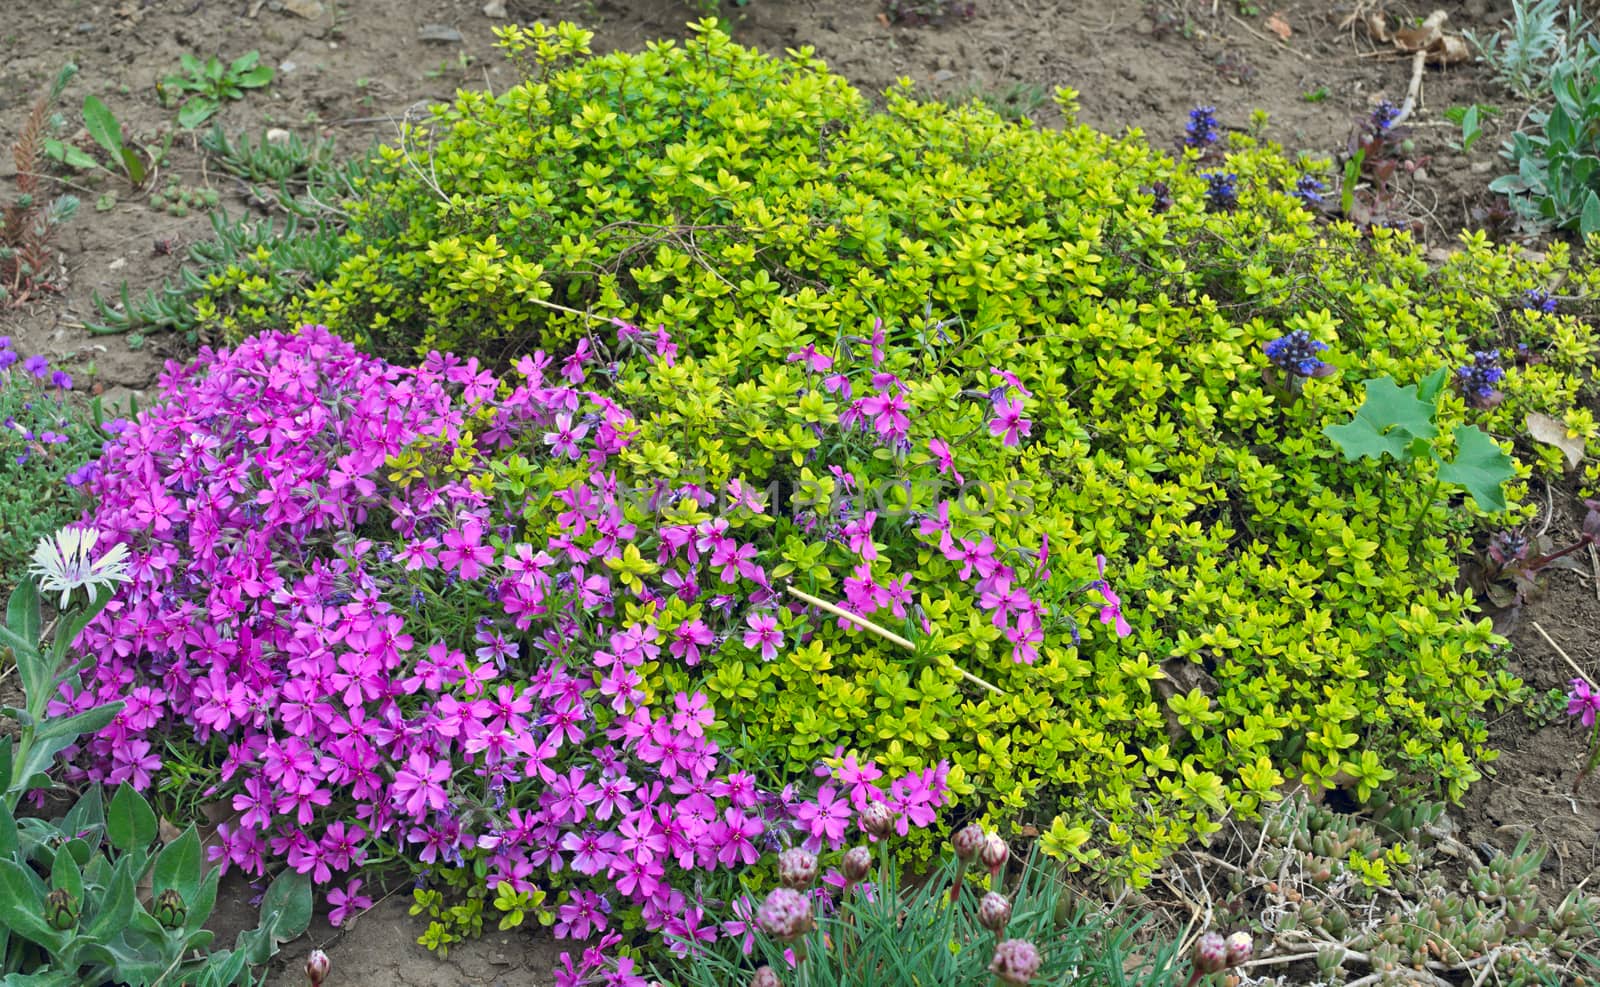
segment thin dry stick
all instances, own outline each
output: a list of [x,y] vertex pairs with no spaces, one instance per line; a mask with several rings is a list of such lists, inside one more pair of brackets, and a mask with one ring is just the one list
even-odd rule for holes
[[1598,688],[1594,680],[1575,662],[1565,652],[1548,634],[1536,620],[1531,624],[1549,646],[1592,688]]
[[1597,601],[1600,601],[1600,552],[1597,552],[1595,545],[1592,541],[1588,546],[1588,553],[1591,559],[1591,563],[1595,581],[1595,593]]
[[[916,646],[909,640],[865,618],[850,612],[832,603],[800,590],[792,585],[787,585],[787,590],[790,594],[803,601],[883,638],[907,650],[914,651]],[[964,678],[996,694],[1005,695],[1004,691],[952,663],[952,667]]]
[[1391,128],[1399,125],[1407,119],[1416,107],[1419,98],[1424,66],[1427,55],[1426,50],[1418,50],[1412,56],[1412,73],[1406,97],[1398,113],[1390,125]]

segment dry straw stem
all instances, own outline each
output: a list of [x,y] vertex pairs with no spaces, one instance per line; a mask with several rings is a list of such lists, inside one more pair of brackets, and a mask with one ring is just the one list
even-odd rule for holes
[[[913,642],[865,618],[844,609],[832,603],[798,589],[792,585],[788,585],[787,590],[790,594],[803,601],[885,639],[898,646],[910,651],[916,650]],[[996,694],[1005,695],[1005,691],[955,665],[951,665],[963,678]]]
[[1532,626],[1552,649],[1592,688],[1600,688],[1592,677],[1587,674],[1549,635],[1538,622],[1534,621]]

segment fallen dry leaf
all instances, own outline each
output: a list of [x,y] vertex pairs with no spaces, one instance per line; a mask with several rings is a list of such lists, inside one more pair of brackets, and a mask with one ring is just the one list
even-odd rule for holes
[[1374,11],[1367,14],[1366,25],[1370,36],[1379,43],[1387,43],[1392,40],[1385,17],[1381,12]]
[[1583,459],[1585,444],[1582,436],[1571,436],[1563,422],[1537,412],[1530,412],[1526,419],[1526,427],[1529,435],[1538,442],[1556,447],[1563,453],[1569,470],[1576,468]]
[[1263,26],[1281,40],[1288,41],[1292,34],[1292,29],[1280,12],[1274,12],[1265,19]]

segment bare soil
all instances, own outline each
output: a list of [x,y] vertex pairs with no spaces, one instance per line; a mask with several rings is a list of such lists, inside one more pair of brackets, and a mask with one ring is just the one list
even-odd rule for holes
[[[1141,129],[1155,145],[1173,146],[1192,106],[1214,104],[1224,125],[1245,129],[1255,108],[1270,113],[1269,136],[1289,150],[1327,159],[1343,149],[1354,125],[1383,97],[1400,103],[1410,78],[1410,60],[1371,38],[1357,15],[1378,6],[1371,0],[1347,2],[1204,0],[977,0],[974,16],[925,26],[888,25],[874,0],[753,0],[728,10],[738,40],[771,51],[808,45],[862,90],[876,94],[903,76],[932,98],[983,94],[1046,127],[1064,123],[1047,94],[1062,85],[1080,93],[1081,122],[1109,132]],[[598,48],[637,48],[650,39],[682,36],[695,11],[681,0],[505,0],[505,17],[487,17],[482,0],[9,0],[0,19],[0,144],[9,148],[32,103],[68,59],[82,69],[55,109],[74,122],[85,94],[100,95],[141,142],[158,144],[175,129],[175,112],[158,101],[156,82],[177,69],[182,52],[231,58],[255,49],[278,73],[271,85],[225,107],[219,117],[231,133],[281,127],[305,138],[332,134],[348,152],[393,136],[396,119],[465,87],[506,88],[515,78],[492,48],[494,23],[571,20],[596,31]],[[136,295],[178,275],[187,246],[210,235],[207,216],[172,217],[116,177],[59,174],[84,204],[56,241],[63,262],[52,291],[0,312],[0,331],[26,352],[43,352],[111,398],[152,396],[163,360],[186,357],[191,345],[169,334],[140,339],[88,334],[94,294],[113,299],[125,281]],[[1524,833],[1552,848],[1546,876],[1553,892],[1600,869],[1600,778],[1570,793],[1582,737],[1564,722],[1537,724],[1514,712],[1492,724],[1503,754],[1492,777],[1473,790],[1457,815],[1463,841],[1509,848]],[[1446,246],[1488,198],[1484,185],[1504,167],[1494,150],[1521,113],[1478,65],[1428,68],[1411,126],[1420,173],[1406,180],[1400,192],[1434,244]],[[296,985],[305,951],[323,945],[333,954],[336,984],[436,985],[544,984],[560,945],[529,931],[490,934],[438,960],[413,944],[422,926],[405,912],[410,897],[402,890],[342,931],[321,924],[287,949],[270,983]],[[1513,637],[1515,671],[1539,689],[1564,687],[1573,671],[1532,628],[1536,622],[1592,676],[1600,677],[1600,575],[1556,574],[1549,597],[1528,609]],[[215,190],[229,215],[250,211],[240,183],[209,168],[192,135],[178,132],[156,183]],[[1449,12],[1449,31],[1491,32],[1509,12],[1510,2],[1440,0],[1437,4],[1388,3],[1389,14],[1421,18],[1437,7]],[[1458,129],[1440,116],[1445,109],[1477,102],[1504,108],[1469,155],[1453,149]],[[248,888],[239,886],[217,920],[224,932],[253,923]],[[1557,531],[1582,514],[1573,496],[1554,496]],[[0,154],[0,198],[8,198],[16,167]],[[114,207],[97,212],[96,199],[115,191]]]

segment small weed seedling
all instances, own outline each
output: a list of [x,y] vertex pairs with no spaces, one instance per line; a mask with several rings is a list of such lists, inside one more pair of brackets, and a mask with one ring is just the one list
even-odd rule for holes
[[1464,489],[1482,511],[1498,513],[1507,509],[1502,485],[1514,475],[1511,458],[1484,432],[1475,425],[1457,425],[1453,431],[1456,453],[1454,460],[1444,461],[1435,446],[1437,402],[1449,372],[1443,367],[1420,383],[1401,387],[1388,377],[1365,380],[1365,401],[1348,424],[1326,426],[1324,433],[1342,450],[1347,461],[1362,459],[1381,461],[1386,455],[1405,465],[1432,460],[1437,470],[1410,525],[1414,530],[1433,505],[1440,487],[1447,484]]
[[164,103],[168,105],[178,97],[173,93],[189,93],[178,113],[178,123],[186,129],[194,129],[212,117],[225,102],[243,99],[244,90],[264,87],[274,78],[274,69],[259,64],[259,52],[253,50],[225,65],[215,55],[203,63],[197,58],[186,53],[181,56],[182,74],[168,75],[157,87]]
[[78,170],[96,169],[122,175],[135,189],[143,185],[162,154],[147,148],[127,143],[120,121],[103,101],[91,94],[85,97],[82,110],[85,128],[94,141],[108,153],[112,167],[106,167],[79,146],[55,139],[45,139],[44,152],[47,157]]
[[1464,107],[1453,107],[1445,111],[1444,116],[1447,120],[1461,126],[1461,140],[1459,148],[1463,153],[1469,152],[1471,148],[1482,136],[1482,121],[1484,117],[1494,115],[1495,109],[1478,104],[1472,104]]
[[55,230],[72,216],[80,202],[75,196],[64,194],[51,199],[46,198],[40,180],[41,156],[50,107],[77,71],[77,65],[68,62],[57,75],[49,91],[35,102],[12,149],[16,173],[16,195],[0,209],[0,305],[20,303],[38,290],[49,287],[48,274],[55,264],[48,243]]

